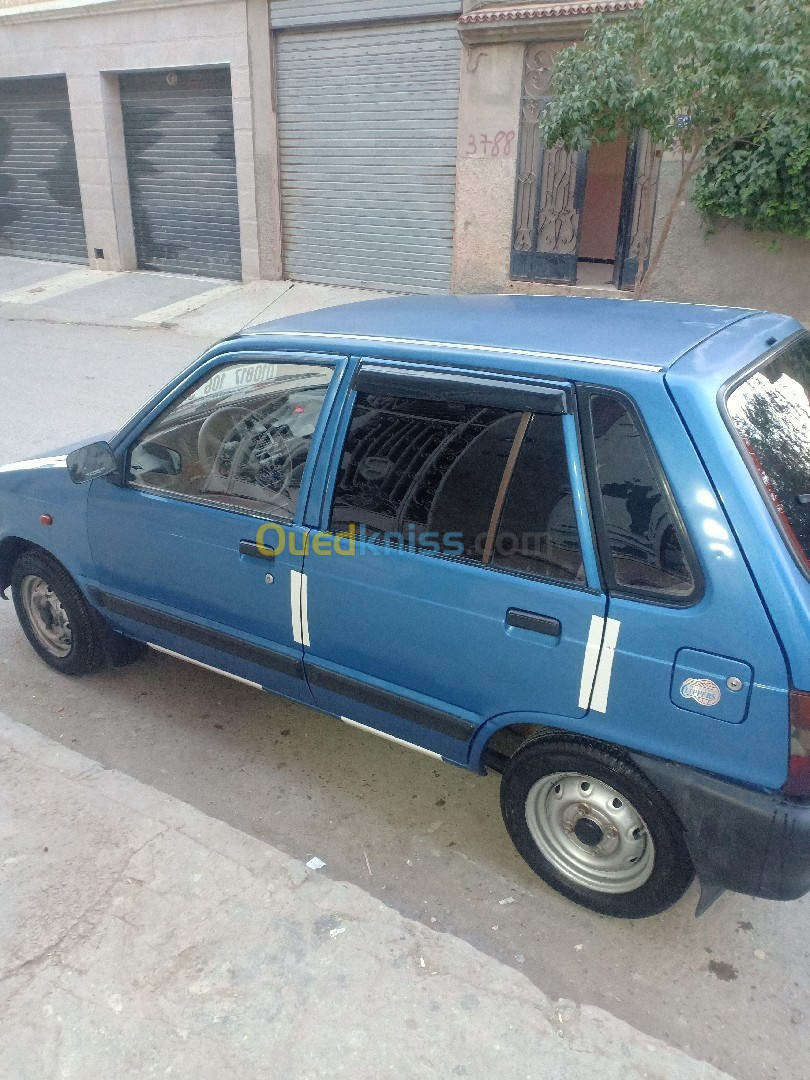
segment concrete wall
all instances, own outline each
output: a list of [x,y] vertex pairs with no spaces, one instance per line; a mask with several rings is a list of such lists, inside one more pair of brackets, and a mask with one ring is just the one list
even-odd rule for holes
[[[464,47],[461,69],[455,232],[452,289],[459,293],[497,293],[604,295],[606,289],[558,285],[512,280],[509,275],[518,159],[517,155],[520,120],[523,66],[525,46],[522,41],[474,44]],[[492,141],[498,132],[513,133],[509,154],[495,153]]]
[[[84,5],[68,2],[34,5],[23,11],[0,11],[0,78],[63,73],[67,75],[90,265],[112,270],[133,269],[136,265],[117,81],[113,72],[228,64],[231,72],[243,279],[278,276],[280,265],[279,237],[272,202],[274,147],[272,121],[270,39],[265,0],[197,0],[158,5],[139,0]],[[104,250],[104,260],[93,258],[96,248]],[[251,83],[251,66],[257,79]]]
[[[689,200],[682,202],[668,239],[649,294],[651,298],[755,307],[790,314],[810,326],[810,240],[777,234],[748,231],[738,222],[725,221],[717,223],[711,233]],[[655,241],[679,179],[680,162],[671,154],[662,163],[656,217]]]
[[[510,289],[509,266],[513,222],[524,47],[521,43],[466,46],[463,51],[461,70],[453,290],[457,292],[505,291]],[[496,156],[494,141],[500,131],[504,133]],[[507,153],[505,139],[510,139]]]

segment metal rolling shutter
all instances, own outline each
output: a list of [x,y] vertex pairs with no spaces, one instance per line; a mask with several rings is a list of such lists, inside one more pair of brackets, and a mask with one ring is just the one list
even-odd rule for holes
[[412,291],[443,291],[450,287],[455,184],[460,45],[455,20],[441,20],[301,32],[292,29],[276,33],[276,78],[278,103],[283,242],[285,276],[318,282]]
[[0,80],[0,253],[81,262],[87,262],[87,251],[67,85],[64,77]]
[[322,0],[271,0],[271,21],[275,29],[294,27],[322,27],[328,24],[341,24],[390,20],[401,20],[413,17],[432,17],[442,15],[460,15],[462,11],[462,0],[330,0],[326,3]]
[[147,269],[238,279],[242,275],[233,122],[229,70],[217,69],[129,74],[119,77],[134,231],[138,265]]

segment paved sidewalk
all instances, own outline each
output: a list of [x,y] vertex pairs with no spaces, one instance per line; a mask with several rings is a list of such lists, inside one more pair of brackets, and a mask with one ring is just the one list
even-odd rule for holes
[[290,1080],[481,1077],[487,1080],[642,1080],[721,1080],[723,1074],[641,1034],[599,1009],[548,999],[522,975],[456,939],[407,920],[356,887],[329,879],[329,866],[316,870],[168,796],[86,758],[0,714],[0,1013],[0,1075],[18,1080],[139,1078],[158,1075],[191,1080],[280,1077]]
[[230,335],[251,324],[331,306],[391,295],[366,289],[285,281],[258,281],[245,284],[173,274],[141,271],[110,273],[59,263],[0,256],[0,318],[19,321],[95,326],[117,326],[138,329],[169,328],[190,336],[214,341]]

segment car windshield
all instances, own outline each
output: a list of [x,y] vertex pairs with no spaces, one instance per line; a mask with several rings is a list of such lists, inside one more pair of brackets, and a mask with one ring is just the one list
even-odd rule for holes
[[810,573],[810,334],[805,334],[777,353],[771,361],[754,372],[729,394],[727,405],[731,419],[761,480],[783,532],[806,573]]

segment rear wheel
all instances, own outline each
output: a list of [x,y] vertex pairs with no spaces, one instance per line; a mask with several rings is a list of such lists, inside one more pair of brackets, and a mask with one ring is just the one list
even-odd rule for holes
[[600,913],[625,918],[639,918],[657,914],[678,901],[695,877],[679,821],[655,787],[626,759],[599,744],[574,736],[545,736],[528,743],[510,759],[504,771],[501,788],[501,803],[505,824],[518,851],[536,873],[563,895]]
[[19,621],[28,639],[39,656],[54,669],[68,675],[83,675],[100,667],[104,660],[104,652],[96,624],[90,609],[72,578],[58,562],[37,551],[27,551],[17,559],[12,572],[12,596]]

